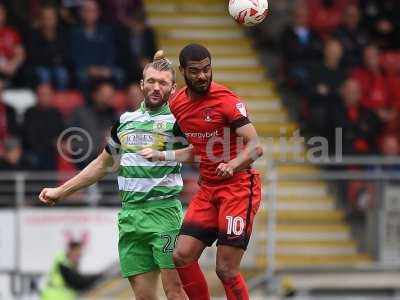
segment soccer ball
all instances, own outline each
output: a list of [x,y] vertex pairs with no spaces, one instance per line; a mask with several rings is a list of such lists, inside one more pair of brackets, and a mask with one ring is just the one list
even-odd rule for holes
[[237,23],[242,24],[246,26],[254,26],[262,22],[266,17],[268,13],[268,0],[229,0],[229,11],[230,15],[234,18]]

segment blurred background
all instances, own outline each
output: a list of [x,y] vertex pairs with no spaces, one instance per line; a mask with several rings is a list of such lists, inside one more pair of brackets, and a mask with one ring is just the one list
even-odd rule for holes
[[[123,111],[137,108],[142,98],[138,84],[143,66],[151,60],[156,49],[163,49],[177,68],[179,50],[188,43],[197,42],[206,45],[213,55],[214,79],[235,91],[245,102],[265,148],[265,156],[255,163],[263,176],[263,204],[256,220],[251,243],[242,265],[252,294],[251,299],[328,299],[368,300],[400,299],[400,144],[400,2],[396,0],[270,0],[270,15],[264,23],[251,29],[236,25],[227,12],[227,0],[111,0],[5,1],[0,4],[0,299],[37,299],[56,255],[64,252],[71,240],[83,243],[80,271],[85,275],[102,274],[101,280],[80,295],[84,299],[133,299],[126,280],[121,279],[118,272],[116,216],[120,206],[115,175],[110,175],[99,183],[51,208],[43,207],[36,198],[42,187],[58,185],[78,172],[103,149],[109,129]],[[204,252],[201,262],[215,299],[223,299],[223,290],[214,274],[215,248]],[[196,189],[196,167],[186,166],[184,170],[185,189],[181,200],[186,204]]]

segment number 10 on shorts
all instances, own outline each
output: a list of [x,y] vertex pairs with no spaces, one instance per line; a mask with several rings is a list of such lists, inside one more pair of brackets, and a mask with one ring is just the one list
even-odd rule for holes
[[227,234],[229,235],[233,234],[236,235],[240,235],[243,233],[244,227],[244,222],[243,218],[239,216],[235,217],[231,216],[226,216],[227,222]]

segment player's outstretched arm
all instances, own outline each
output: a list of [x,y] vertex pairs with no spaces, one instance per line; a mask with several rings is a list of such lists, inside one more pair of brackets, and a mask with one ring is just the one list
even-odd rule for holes
[[68,196],[81,189],[89,186],[96,182],[106,175],[112,166],[114,161],[112,156],[104,150],[101,154],[88,165],[78,174],[60,186],[55,188],[44,188],[41,192],[39,196],[40,201],[49,205],[54,205],[58,201]]
[[263,150],[260,143],[256,130],[253,125],[250,123],[236,129],[236,134],[243,139],[245,147],[238,155],[238,156],[227,163],[222,163],[217,167],[216,172],[218,176],[225,177],[230,177],[234,173],[247,168],[256,160],[263,155]]
[[194,161],[193,147],[194,146],[190,145],[189,146],[181,149],[175,150],[160,151],[152,149],[153,148],[146,148],[140,151],[139,154],[143,156],[146,159],[150,161],[173,161],[190,163]]

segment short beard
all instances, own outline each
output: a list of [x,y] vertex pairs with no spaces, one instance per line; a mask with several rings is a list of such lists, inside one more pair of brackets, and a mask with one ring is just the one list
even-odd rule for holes
[[196,94],[200,96],[205,96],[209,91],[211,85],[212,79],[212,74],[210,77],[210,80],[207,87],[203,90],[204,89],[199,89],[185,76],[184,75],[185,82],[189,90]]
[[166,103],[167,103],[170,97],[171,93],[166,93],[162,99],[162,102],[159,104],[155,104],[151,102],[148,95],[144,97],[144,101],[146,108],[150,109],[151,110],[156,110],[160,108]]

